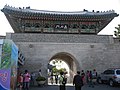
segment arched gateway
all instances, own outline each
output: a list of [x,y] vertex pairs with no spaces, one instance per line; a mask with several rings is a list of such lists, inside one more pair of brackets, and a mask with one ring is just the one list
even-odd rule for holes
[[25,62],[23,66],[20,66],[20,71],[24,71],[26,68],[30,72],[38,72],[41,68],[43,76],[47,77],[47,68],[49,61],[55,58],[59,58],[63,60],[68,64],[71,71],[70,73],[72,78],[74,73],[78,70],[82,69],[87,70],[91,70],[95,68],[96,68],[96,70],[100,72],[105,69],[107,68],[116,67],[120,67],[119,65],[120,61],[119,62],[120,54],[120,46],[111,35],[97,35],[100,31],[110,23],[114,18],[118,16],[119,15],[112,10],[104,12],[98,11],[95,12],[94,10],[91,12],[87,10],[80,11],[76,12],[70,12],[52,11],[38,10],[34,9],[30,9],[30,7],[22,8],[16,8],[5,5],[5,6],[1,11],[4,13],[13,29],[15,33],[7,33],[6,35],[6,39],[10,39],[14,41],[14,42],[18,47],[20,52],[21,50],[25,58]]
[[74,56],[69,53],[65,52],[60,52],[58,53],[57,53],[53,56],[52,57],[50,60],[50,61],[56,59],[62,60],[63,61],[67,64],[69,68],[69,71],[68,74],[69,72],[68,83],[72,82],[73,76],[75,75],[76,71],[80,69],[80,67],[77,60],[76,60]]

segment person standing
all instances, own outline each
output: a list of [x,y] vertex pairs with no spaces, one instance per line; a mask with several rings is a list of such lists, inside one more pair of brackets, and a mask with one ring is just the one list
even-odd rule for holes
[[83,84],[86,84],[86,80],[84,70],[81,71],[81,75],[83,82]]
[[51,84],[53,84],[54,81],[53,76],[53,72],[50,77]]
[[80,71],[77,71],[77,74],[74,76],[73,81],[73,85],[75,85],[75,90],[81,90],[81,88],[83,85],[83,81],[81,76],[80,75]]
[[42,76],[41,69],[40,69],[38,73],[38,76]]
[[58,84],[58,75],[56,73],[55,78],[55,83]]
[[89,76],[89,70],[87,70],[86,75],[86,84],[89,84],[89,78],[90,74]]
[[33,71],[31,74],[31,85],[34,86],[35,82],[35,73]]
[[59,85],[60,89],[61,90],[66,90],[65,84],[66,84],[64,80],[66,80],[64,78],[64,74],[63,76],[64,72],[60,72],[59,82],[60,86]]
[[25,70],[25,72],[23,76],[24,80],[23,79],[24,84],[23,82],[24,86],[24,90],[29,90],[30,77],[30,73],[29,75],[28,70]]
[[93,87],[94,88],[93,82],[93,78],[92,71],[90,71],[89,76],[89,87]]
[[22,90],[23,86],[23,76],[21,72],[18,77],[19,90]]
[[94,86],[96,83],[97,85],[97,73],[96,69],[93,69],[92,75],[93,81]]

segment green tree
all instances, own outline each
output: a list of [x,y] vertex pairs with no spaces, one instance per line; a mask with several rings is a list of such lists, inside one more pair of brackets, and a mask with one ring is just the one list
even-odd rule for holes
[[53,73],[58,73],[60,71],[55,67],[53,67],[52,70]]
[[115,27],[116,31],[114,31],[114,35],[118,38],[120,39],[120,25],[119,23],[118,27]]
[[53,74],[59,73],[62,72],[66,72],[68,71],[64,68],[57,69],[56,66],[57,68],[57,66],[62,64],[62,60],[60,59],[54,59],[52,62],[53,65],[52,70]]
[[61,68],[60,70],[59,68],[59,73],[62,72],[67,72],[65,68]]

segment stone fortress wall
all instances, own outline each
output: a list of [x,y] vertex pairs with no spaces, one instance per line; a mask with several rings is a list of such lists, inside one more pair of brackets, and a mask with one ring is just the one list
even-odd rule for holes
[[[13,34],[8,33],[6,36],[7,39],[12,39],[17,45],[24,55],[26,59],[25,61],[25,65],[21,68],[22,71],[26,69],[27,69],[31,72],[33,71],[37,71],[40,69],[44,70],[41,72],[45,75],[48,75],[46,74],[47,70],[47,66],[51,58],[56,54],[61,52],[65,52],[68,53],[73,56],[78,63],[76,67],[77,70],[91,70],[95,69],[99,72],[101,72],[106,69],[109,68],[120,68],[120,43],[114,43],[114,41],[113,36],[109,35],[89,35],[71,34],[46,34],[28,33],[22,33],[24,34],[16,33],[11,33]],[[74,70],[73,72],[75,73]]]

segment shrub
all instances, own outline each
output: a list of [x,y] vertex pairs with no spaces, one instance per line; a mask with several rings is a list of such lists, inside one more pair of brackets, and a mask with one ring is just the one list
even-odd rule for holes
[[47,79],[44,77],[41,76],[37,77],[36,81],[45,81]]

